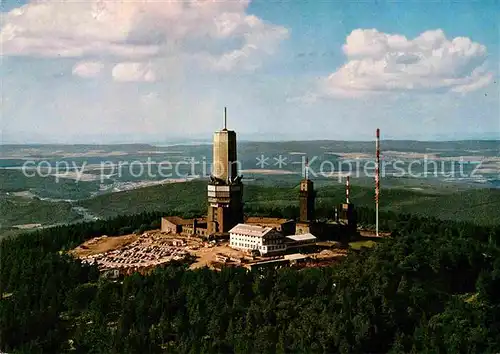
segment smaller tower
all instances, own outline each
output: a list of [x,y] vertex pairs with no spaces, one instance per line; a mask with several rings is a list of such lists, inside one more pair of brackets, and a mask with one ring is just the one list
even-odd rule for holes
[[337,222],[338,222],[347,226],[350,232],[356,232],[357,226],[357,220],[356,211],[353,204],[350,201],[349,195],[350,193],[350,178],[351,177],[347,176],[346,181],[346,203],[341,204],[338,208],[339,212],[336,218],[338,218]]
[[315,205],[315,195],[314,186],[312,181],[308,179],[308,171],[309,167],[308,160],[306,157],[305,166],[305,174],[304,178],[300,183],[299,199],[300,203],[300,211],[299,222],[309,222],[314,221],[315,217],[314,213]]

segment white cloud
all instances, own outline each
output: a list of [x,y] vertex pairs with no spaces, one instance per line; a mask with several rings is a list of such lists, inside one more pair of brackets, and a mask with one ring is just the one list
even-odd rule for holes
[[114,66],[112,70],[112,74],[113,78],[117,81],[126,82],[137,82],[141,81],[148,82],[152,82],[156,81],[156,75],[154,71],[149,63],[131,62],[123,62],[125,63],[120,63]]
[[196,63],[214,70],[225,71],[237,68],[252,69],[260,65],[260,56],[272,54],[279,42],[287,37],[288,31],[283,27],[267,23],[256,17],[246,13],[249,1],[220,1],[214,0],[158,1],[153,0],[133,1],[90,0],[86,1],[56,0],[45,0],[29,3],[6,14],[0,32],[0,43],[3,55],[14,56],[27,56],[57,58],[64,57],[115,62],[142,62],[154,66],[161,60],[183,56],[190,64]]
[[485,62],[487,55],[486,47],[465,37],[458,37],[448,40],[442,30],[428,31],[413,39],[408,39],[404,36],[379,32],[375,29],[356,29],[347,36],[343,49],[348,61],[336,71],[322,81],[320,90],[323,96],[338,96],[359,97],[363,95],[397,91],[426,92],[432,91],[441,92],[450,91],[464,93],[482,88],[491,82],[492,74],[485,71]]
[[87,62],[79,62],[75,64],[72,70],[73,75],[78,76],[85,78],[90,78],[98,76],[104,68],[104,64],[100,62],[93,61],[89,61]]
[[[251,70],[260,65],[260,54],[263,53],[270,55],[274,53],[275,45],[288,36],[288,30],[282,27],[274,26],[266,24],[261,20],[254,16],[246,16],[243,20],[242,24],[239,28],[235,28],[236,21],[232,22],[229,18],[224,21],[225,25],[218,28],[219,35],[228,36],[237,31],[245,38],[244,45],[240,48],[227,52],[220,56],[209,56],[208,61],[214,70],[229,71],[236,67],[241,66]],[[225,18],[225,15],[220,16]]]

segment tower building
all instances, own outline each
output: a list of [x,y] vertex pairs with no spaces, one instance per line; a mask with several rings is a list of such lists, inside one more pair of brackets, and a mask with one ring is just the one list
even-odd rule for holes
[[299,203],[300,203],[299,207],[300,211],[299,220],[301,222],[309,222],[315,219],[314,211],[315,201],[315,195],[314,186],[312,181],[308,179],[308,170],[309,168],[308,163],[308,159],[306,159],[305,170],[305,178],[300,182]]
[[347,226],[347,230],[355,234],[357,227],[357,217],[356,210],[354,206],[350,201],[349,195],[350,189],[350,179],[347,175],[346,182],[346,203],[340,204],[336,212],[336,216],[337,222]]
[[233,227],[239,223],[243,223],[243,204],[242,200],[243,186],[241,178],[238,174],[237,149],[236,132],[227,129],[227,111],[224,107],[224,129],[214,132],[213,145],[213,159],[212,172],[208,186],[208,202],[207,225],[209,235],[217,233],[226,233]]

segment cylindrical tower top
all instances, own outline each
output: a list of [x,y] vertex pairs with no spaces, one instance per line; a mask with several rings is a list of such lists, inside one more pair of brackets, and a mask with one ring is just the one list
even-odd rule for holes
[[224,127],[222,130],[214,132],[213,143],[213,156],[212,175],[218,179],[223,181],[228,184],[238,176],[236,132],[227,129],[227,108],[224,106]]

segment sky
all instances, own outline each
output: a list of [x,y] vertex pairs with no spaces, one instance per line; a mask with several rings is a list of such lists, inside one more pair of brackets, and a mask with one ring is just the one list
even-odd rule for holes
[[240,139],[261,140],[370,140],[379,127],[383,139],[447,140],[500,138],[500,93],[498,83],[500,68],[500,4],[498,0],[468,1],[424,1],[256,0],[252,1],[222,0],[141,0],[40,0],[34,1],[6,0],[1,3],[0,33],[1,75],[1,143],[118,143],[127,142],[160,143],[178,139],[207,139],[222,126],[224,105],[228,111],[228,128],[236,130]]

